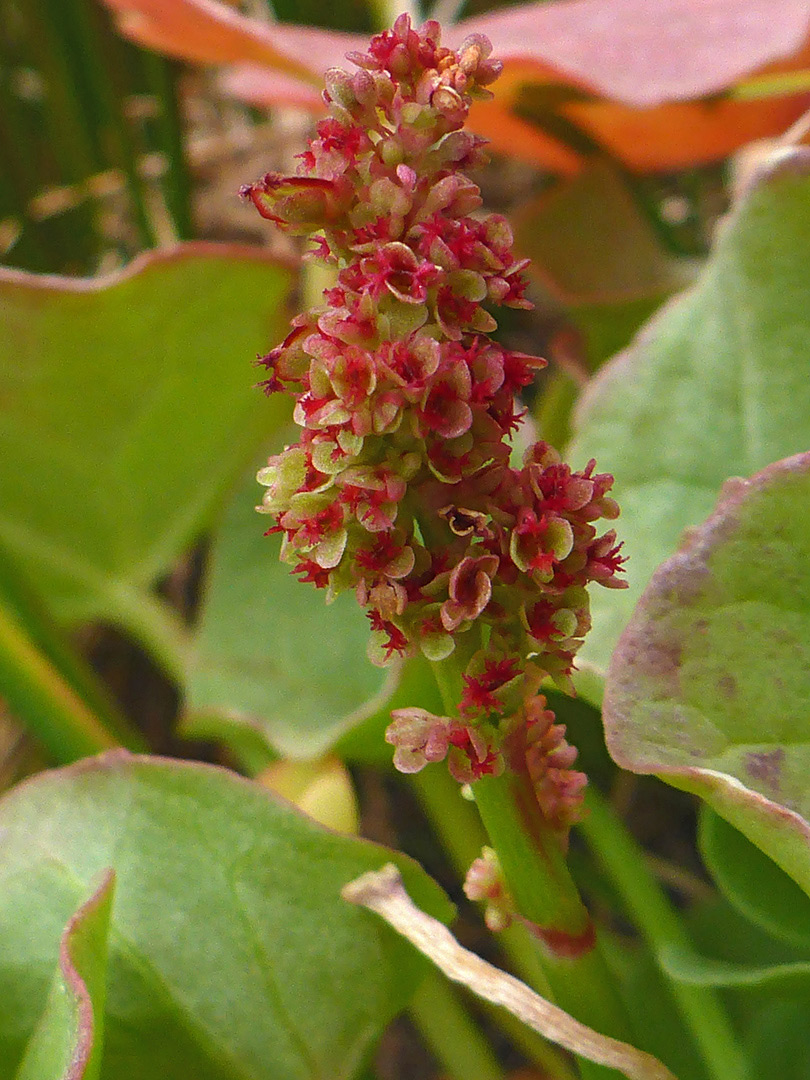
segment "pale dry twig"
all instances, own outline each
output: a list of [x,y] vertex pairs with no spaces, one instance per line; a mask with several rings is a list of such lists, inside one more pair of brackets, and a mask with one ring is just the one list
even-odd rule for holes
[[482,999],[503,1007],[542,1036],[592,1062],[619,1070],[630,1080],[676,1080],[673,1073],[654,1057],[630,1045],[598,1033],[543,998],[513,976],[495,967],[460,945],[444,925],[416,907],[406,892],[400,873],[392,863],[377,871],[366,873],[343,887],[343,898],[374,911],[425,955],[451,980],[463,984]]

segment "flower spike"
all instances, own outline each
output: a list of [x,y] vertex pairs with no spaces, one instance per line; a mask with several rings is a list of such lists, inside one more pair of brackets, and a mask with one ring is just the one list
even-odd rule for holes
[[320,122],[294,178],[268,174],[242,191],[265,217],[289,232],[313,236],[319,255],[336,268],[336,282],[324,292],[324,306],[297,317],[286,340],[259,361],[267,373],[263,391],[291,393],[302,437],[258,473],[266,492],[262,506],[283,536],[282,557],[303,580],[334,595],[353,588],[371,623],[369,656],[380,665],[421,650],[431,661],[449,657],[461,635],[474,642],[456,717],[435,717],[419,709],[398,710],[387,733],[398,768],[409,773],[444,758],[462,784],[514,767],[529,777],[545,817],[563,834],[576,816],[585,777],[571,770],[575,754],[536,690],[545,675],[568,686],[576,652],[590,623],[587,584],[622,587],[623,560],[613,530],[599,537],[592,522],[617,515],[607,474],[572,471],[545,442],[528,449],[521,469],[510,465],[510,438],[520,419],[515,397],[546,361],[506,349],[491,338],[498,307],[526,307],[524,262],[515,258],[509,225],[501,215],[482,215],[480,190],[464,172],[486,161],[482,140],[464,130],[467,113],[501,71],[486,38],[473,35],[456,51],[442,46],[439,24],[427,21],[418,31],[404,14],[362,54],[352,54],[355,74],[332,68],[325,77],[329,118]]

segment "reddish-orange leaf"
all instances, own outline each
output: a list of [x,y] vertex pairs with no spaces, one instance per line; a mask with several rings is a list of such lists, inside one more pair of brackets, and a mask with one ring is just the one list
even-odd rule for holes
[[674,171],[722,159],[749,142],[783,132],[806,109],[810,96],[795,96],[742,103],[728,100],[711,100],[694,102],[672,103],[645,110],[633,109],[609,101],[577,102],[566,105],[561,111],[630,169],[637,172]]
[[[470,127],[491,139],[494,148],[556,172],[571,174],[581,166],[580,154],[513,111],[522,87],[568,85],[582,96],[558,106],[559,112],[634,171],[672,170],[720,159],[750,140],[779,133],[807,107],[808,94],[742,102],[717,99],[717,95],[751,74],[794,70],[810,63],[808,28],[810,13],[806,0],[780,0],[775,18],[773,0],[561,0],[524,5],[462,22],[446,31],[447,42],[456,46],[469,32],[486,33],[506,67],[495,87],[496,101],[474,107]],[[122,32],[142,43],[177,57],[228,65],[222,82],[228,92],[259,105],[289,103],[319,111],[322,107],[317,89],[326,67],[345,66],[344,53],[366,46],[364,37],[316,28],[265,23],[242,16],[221,0],[102,0],[117,13]]]
[[243,16],[219,0],[103,0],[117,15],[120,28],[125,35],[141,43],[178,57],[204,63],[233,63],[243,61],[259,63],[301,78],[307,82],[320,81],[325,68],[342,64],[347,51],[364,47],[367,41],[365,37],[311,27],[269,24]]
[[538,63],[538,81],[569,81],[603,96],[641,108],[716,94],[762,66],[791,58],[807,39],[810,14],[806,0],[704,0],[565,0],[555,3],[533,3],[461,22],[457,33],[481,32],[491,39],[498,57],[509,63],[520,60]]

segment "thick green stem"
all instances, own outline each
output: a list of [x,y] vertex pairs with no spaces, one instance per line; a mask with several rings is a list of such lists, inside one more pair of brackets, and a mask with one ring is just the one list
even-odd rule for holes
[[[642,851],[603,799],[592,789],[586,795],[587,814],[580,827],[593,851],[622,897],[638,929],[650,946],[656,959],[668,946],[692,947],[687,932],[660,885],[650,872]],[[744,1057],[719,995],[710,987],[688,986],[667,980],[678,1009],[693,1037],[711,1075],[717,1080],[744,1080],[746,1073]]]
[[410,1017],[428,1047],[440,1063],[446,1076],[454,1080],[504,1080],[504,1074],[489,1044],[463,1005],[458,994],[439,971],[434,970],[429,972],[416,994],[409,1009]]
[[[568,870],[557,836],[550,828],[529,819],[527,794],[521,791],[522,779],[505,773],[502,777],[485,777],[473,785],[477,805],[492,845],[497,853],[508,886],[520,913],[532,929],[545,974],[558,1004],[577,1018],[604,1034],[626,1039],[631,1035],[614,980],[600,951],[591,920]],[[582,1076],[603,1077],[613,1072],[581,1061]]]
[[[622,1039],[630,1038],[630,1027],[613,978],[600,951],[591,920],[568,869],[558,835],[543,820],[526,776],[509,771],[500,777],[486,776],[472,784],[476,803],[491,844],[497,854],[508,887],[525,922],[531,928],[543,969],[558,1005],[601,1033]],[[433,665],[446,712],[451,715],[456,711],[462,688],[460,664],[455,656]],[[614,1071],[580,1060],[580,1071],[587,1080],[615,1076]]]
[[[552,952],[583,952],[591,948],[593,935],[591,920],[568,869],[559,836],[542,822],[538,813],[533,813],[533,792],[524,777],[507,772],[500,777],[486,776],[474,784],[475,801],[508,880],[518,911],[549,938],[548,945]],[[554,938],[560,938],[560,948],[555,951]]]
[[[412,775],[411,780],[420,803],[459,876],[463,878],[472,863],[488,840],[474,805],[462,797],[459,785],[442,766],[435,766]],[[530,1059],[541,1065],[546,1074],[555,1080],[575,1080],[570,1059],[545,1039],[503,1010],[492,1007],[493,1019]],[[519,921],[515,923],[498,933],[498,943],[508,958],[512,969],[527,983],[549,1000],[555,999],[538,956],[536,945],[527,929]]]

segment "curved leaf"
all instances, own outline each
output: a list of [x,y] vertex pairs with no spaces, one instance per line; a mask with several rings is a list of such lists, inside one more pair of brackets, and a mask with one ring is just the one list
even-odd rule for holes
[[659,960],[665,973],[678,982],[694,986],[707,986],[747,988],[785,994],[798,991],[806,994],[810,989],[810,960],[802,960],[791,963],[761,966],[736,964],[720,959],[704,956],[694,950],[688,950],[681,947],[668,946],[659,951]]
[[26,1049],[25,1055],[16,1074],[16,1080],[95,1080],[99,1075],[102,1048],[109,926],[115,880],[114,872],[106,871],[98,887],[69,920],[60,942],[58,967],[42,1016]]
[[[661,0],[652,9],[646,0],[578,0],[551,4],[543,0],[461,21],[445,34],[454,47],[472,32],[487,35],[501,59],[517,68],[525,80],[527,65],[532,65],[543,81],[571,81],[604,96],[642,108],[718,93],[748,72],[793,55],[807,39],[808,15],[804,0],[782,0],[778,19],[774,19],[770,0]],[[158,43],[176,55],[210,63],[241,60],[260,62],[303,78],[322,75],[327,68],[341,62],[346,51],[365,47],[367,37],[287,24],[268,25],[242,16],[224,3],[203,0],[103,0],[118,15],[125,33],[147,44]]]
[[582,399],[571,456],[578,461],[596,458],[599,469],[615,474],[615,495],[623,511],[617,527],[625,543],[629,588],[622,592],[592,591],[593,628],[580,655],[583,663],[603,676],[619,636],[655,567],[675,551],[681,532],[708,516],[727,477],[748,474],[810,446],[810,381],[807,377],[807,341],[810,337],[810,282],[806,270],[806,254],[810,238],[810,147],[790,148],[771,160],[721,228],[716,247],[697,285],[664,308],[645,328],[628,350],[604,367]]
[[605,688],[604,715],[608,748],[618,764],[635,772],[656,773],[677,786],[700,794],[713,808],[767,854],[806,891],[810,892],[810,511],[810,452],[768,467],[751,480],[729,482],[714,514],[700,527],[691,531],[683,548],[656,571],[616,649]]
[[[410,950],[339,899],[340,888],[358,874],[392,860],[392,853],[368,842],[331,833],[257,785],[218,767],[113,752],[25,782],[0,801],[0,924],[4,925],[0,965],[0,1075],[12,1075],[44,1002],[61,929],[93,876],[112,866],[118,882],[110,935],[107,1007],[102,1074],[106,1080],[308,1080],[318,1076],[346,1080],[354,1074],[371,1041],[416,988],[422,965]],[[437,886],[408,858],[393,856],[422,903],[446,919],[449,908]]]
[[701,854],[716,883],[729,901],[739,912],[766,931],[805,949],[810,949],[810,899],[783,871],[741,833],[704,805],[700,816],[699,839]]
[[229,484],[281,415],[252,388],[251,359],[283,332],[290,271],[253,249],[227,245],[192,244],[141,256],[122,274],[92,281],[44,277],[0,270],[0,535],[61,618],[102,617],[148,634],[149,612],[144,614],[146,590],[204,525]]
[[759,66],[791,57],[806,41],[809,20],[806,5],[799,0],[781,3],[778,20],[773,18],[772,0],[660,0],[652,6],[645,0],[576,0],[564,3],[532,2],[463,21],[458,28],[459,35],[476,32],[488,35],[502,59],[540,63],[545,76],[549,69],[608,98],[641,108],[716,94]]

